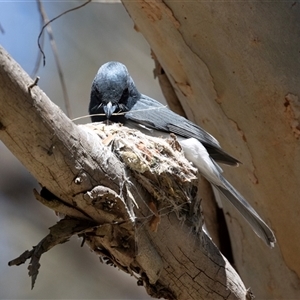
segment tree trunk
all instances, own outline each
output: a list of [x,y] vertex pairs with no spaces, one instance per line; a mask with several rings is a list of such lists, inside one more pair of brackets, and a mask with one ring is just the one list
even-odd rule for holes
[[[219,140],[224,149],[244,163],[239,169],[226,169],[226,176],[232,183],[249,201],[275,232],[278,242],[272,251],[264,246],[231,207],[223,204],[230,234],[235,266],[247,285],[251,287],[258,299],[300,299],[299,278],[300,273],[299,214],[299,199],[297,190],[300,183],[300,146],[299,142],[300,128],[299,124],[300,118],[300,61],[299,48],[300,6],[298,2],[223,2],[183,1],[123,1],[124,5],[139,31],[144,35],[173,87],[179,102],[173,107],[182,108],[189,119],[202,126]],[[174,103],[174,96],[170,103],[172,109]]]

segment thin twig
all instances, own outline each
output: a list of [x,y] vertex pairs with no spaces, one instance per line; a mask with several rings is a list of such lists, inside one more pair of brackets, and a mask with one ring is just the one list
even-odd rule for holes
[[60,14],[54,18],[50,20],[48,18],[46,14],[42,4],[40,0],[37,0],[38,5],[43,21],[44,24],[42,28],[38,37],[38,45],[41,55],[43,59],[43,66],[45,66],[46,60],[45,54],[41,46],[40,41],[41,37],[43,34],[45,28],[46,28],[49,36],[51,45],[59,75],[62,88],[63,92],[66,110],[67,115],[70,119],[72,115],[69,97],[67,91],[65,82],[61,66],[58,55],[57,48],[54,38],[52,29],[50,25],[50,23],[51,23],[60,17],[67,13],[78,9],[86,5],[92,1],[93,0],[89,0],[84,3],[83,4],[76,7],[68,10]]
[[61,16],[66,13],[66,11],[55,18],[49,21],[43,6],[40,0],[37,0],[39,10],[44,22],[44,25],[42,29],[38,38],[38,44],[43,56],[43,65],[45,65],[45,55],[40,46],[39,40],[44,29],[46,28],[47,31],[49,36],[51,46],[54,56],[59,76],[63,92],[66,110],[67,115],[70,119],[72,114],[71,109],[69,97],[68,95],[66,86],[62,69],[59,59],[56,43],[54,38],[52,29],[50,23]]
[[[44,52],[41,47],[40,44],[39,39],[40,41],[41,35],[42,35],[45,28],[51,23],[63,15],[75,10],[76,10],[86,5],[92,1],[93,0],[87,0],[86,2],[81,5],[78,6],[74,8],[67,10],[64,12],[60,14],[54,18],[45,23],[45,24],[42,29],[38,37],[38,46],[42,54],[43,58],[43,64],[45,67],[45,56]],[[41,0],[36,0],[39,1]]]
[[31,90],[35,85],[36,87],[40,78],[38,75],[34,80],[34,82],[28,86],[28,92],[31,92]]
[[[42,53],[39,48],[34,70],[33,68],[33,70],[31,76],[32,78],[36,77],[38,70],[39,70],[42,59]],[[41,31],[44,25],[44,20],[42,15],[41,13],[40,24],[40,31]],[[44,35],[42,35],[41,38],[41,48],[44,48]],[[38,7],[39,11],[40,9],[40,5],[41,5],[40,1],[37,1]]]
[[[105,116],[105,113],[100,113],[98,114],[92,114],[91,116],[91,114],[78,117],[72,119],[72,121],[76,121],[78,120],[87,118],[93,116]],[[133,112],[137,112],[141,111],[142,112],[152,110],[156,110],[164,108],[169,108],[167,107],[169,106],[165,105],[160,107],[155,107],[146,109],[136,110]],[[121,112],[117,113],[113,113],[112,116],[124,115],[127,113],[125,112]]]

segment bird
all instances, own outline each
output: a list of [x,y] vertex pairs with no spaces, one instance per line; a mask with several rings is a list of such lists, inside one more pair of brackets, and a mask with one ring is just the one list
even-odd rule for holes
[[101,122],[106,121],[122,123],[125,126],[137,129],[148,135],[163,137],[171,133],[175,134],[186,158],[196,166],[201,175],[207,179],[241,214],[250,225],[255,233],[270,247],[274,247],[276,240],[274,233],[254,209],[246,200],[225,178],[222,174],[222,168],[217,164],[219,163],[237,167],[240,163],[237,159],[225,152],[221,147],[217,139],[200,127],[187,119],[177,114],[158,101],[147,96],[139,92],[125,65],[119,62],[111,61],[102,65],[99,69],[92,83],[89,107],[89,112],[92,122]]

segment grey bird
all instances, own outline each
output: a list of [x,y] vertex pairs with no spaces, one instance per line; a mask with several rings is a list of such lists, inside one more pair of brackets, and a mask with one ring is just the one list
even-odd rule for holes
[[139,92],[125,65],[118,62],[108,62],[100,67],[92,84],[89,111],[93,123],[109,120],[113,122],[119,122],[129,127],[138,129],[151,136],[163,136],[166,134],[175,133],[187,159],[195,165],[203,176],[220,192],[226,197],[248,222],[254,231],[268,246],[273,247],[276,240],[275,236],[273,232],[248,202],[244,198],[222,175],[222,169],[216,162],[234,166],[238,165],[239,161],[225,152],[215,138],[200,127],[183,117],[173,112],[159,102]]

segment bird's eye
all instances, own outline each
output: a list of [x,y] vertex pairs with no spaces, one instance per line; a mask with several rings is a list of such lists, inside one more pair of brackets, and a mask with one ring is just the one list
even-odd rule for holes
[[125,90],[124,88],[124,90],[121,97],[119,101],[119,103],[126,103],[129,96],[129,91],[127,87]]

